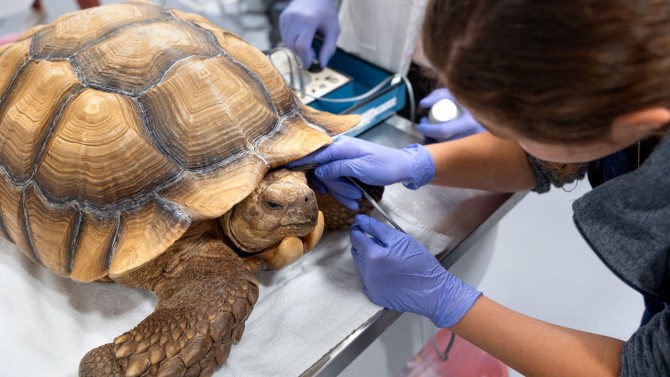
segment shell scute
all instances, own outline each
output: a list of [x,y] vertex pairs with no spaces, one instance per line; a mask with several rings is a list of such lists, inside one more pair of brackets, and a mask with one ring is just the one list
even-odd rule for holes
[[0,68],[0,100],[2,100],[4,94],[12,83],[20,67],[21,67],[29,60],[30,40],[20,42],[6,45],[0,47]]
[[128,28],[102,41],[83,50],[72,57],[72,62],[78,69],[80,77],[85,84],[95,88],[138,96],[160,83],[165,75],[178,61],[192,56],[213,57],[220,53],[220,48],[212,43],[208,35],[187,23],[174,20],[167,20]]
[[245,42],[238,36],[221,28],[205,19],[204,17],[175,10],[172,10],[175,15],[192,23],[211,33],[228,55],[257,78],[260,82],[264,83],[270,97],[276,108],[277,114],[281,116],[285,115],[295,110],[294,105],[294,97],[290,89],[284,82],[282,77],[271,63],[262,52]]
[[129,4],[111,4],[104,7],[96,7],[85,10],[64,15],[51,24],[35,34],[33,46],[33,56],[37,59],[66,59],[85,47],[89,46],[108,36],[126,28],[151,21],[161,20],[170,18],[170,13],[160,6],[149,4],[133,3]]
[[31,38],[38,32],[43,29],[47,25],[41,24],[33,26],[32,27],[25,31],[23,33],[18,39],[18,41],[23,41],[27,39]]
[[33,248],[39,259],[45,266],[59,276],[66,276],[70,275],[72,237],[76,237],[79,225],[78,218],[79,214],[77,210],[70,206],[54,206],[49,204],[37,191],[31,184],[25,192],[25,210],[28,215],[27,220]]
[[147,123],[150,127],[158,148],[178,165],[187,170],[211,169],[211,167],[219,165],[250,149],[257,140],[277,126],[278,118],[272,109],[272,105],[263,95],[262,87],[247,78],[239,67],[225,58],[191,59],[173,69],[163,82],[139,98],[147,115]]
[[247,151],[220,168],[204,173],[187,173],[181,179],[178,185],[173,185],[160,192],[159,195],[175,203],[180,203],[183,209],[194,221],[203,219],[219,217],[255,189],[266,173],[268,169],[266,162],[253,153]]
[[296,110],[294,103],[295,98],[289,87],[285,83],[282,77],[270,61],[258,50],[248,44],[232,33],[222,32],[218,32],[224,38],[217,38],[219,43],[230,56],[248,69],[264,83],[275,106],[279,116],[284,116]]
[[116,207],[129,206],[153,194],[155,187],[175,179],[182,172],[156,150],[144,134],[140,108],[131,98],[87,88],[69,104],[60,118],[51,141],[46,148],[43,159],[35,175],[35,179],[48,197],[57,202],[77,201],[103,211]]
[[328,144],[332,141],[330,137],[320,129],[306,124],[298,114],[294,113],[289,116],[282,118],[280,127],[272,136],[264,139],[256,146],[255,150],[272,168],[284,165],[288,163],[304,156],[319,148]]
[[109,277],[114,278],[120,276],[152,260],[161,254],[185,233],[191,223],[190,219],[177,209],[163,202],[151,201],[137,211],[127,212],[121,215],[119,232],[116,239],[116,246],[111,264],[109,268]]
[[2,217],[3,232],[8,239],[15,243],[22,253],[35,262],[39,262],[32,248],[27,241],[27,237],[23,214],[23,187],[13,185],[10,178],[4,170],[0,169],[0,213]]
[[81,226],[76,244],[74,247],[72,261],[72,269],[70,277],[74,280],[82,282],[89,282],[104,278],[107,274],[108,267],[110,262],[110,251],[116,234],[118,223],[118,219],[116,216],[106,217],[84,212],[81,221]]
[[72,69],[68,62],[59,62],[49,63],[41,61],[31,61],[24,68],[5,98],[0,115],[2,122],[0,129],[0,160],[15,181],[24,182],[31,178],[34,172],[35,162],[49,133],[51,127],[63,104],[70,95],[81,86]]

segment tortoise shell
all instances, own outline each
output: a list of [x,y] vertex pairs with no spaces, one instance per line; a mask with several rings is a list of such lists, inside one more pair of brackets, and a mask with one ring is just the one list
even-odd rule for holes
[[338,116],[304,108],[263,53],[234,35],[198,16],[143,2],[106,5],[65,15],[49,25],[33,28],[14,44],[0,47],[0,156],[0,230],[5,237],[15,243],[24,254],[58,274],[81,282],[120,276],[159,256],[182,235],[194,221],[219,217],[254,190],[268,170],[301,157],[331,142],[331,136],[348,130],[358,122],[358,116]]

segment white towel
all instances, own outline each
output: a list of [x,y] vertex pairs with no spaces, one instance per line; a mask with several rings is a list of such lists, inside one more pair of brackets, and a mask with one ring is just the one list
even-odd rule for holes
[[[317,248],[292,265],[278,272],[258,273],[261,283],[259,300],[247,322],[243,339],[233,347],[228,361],[216,371],[215,376],[298,376],[381,309],[365,297],[349,251],[348,230],[326,234]],[[103,283],[82,284],[56,277],[44,268],[29,261],[10,243],[0,240],[0,365],[1,374],[5,376],[76,376],[79,362],[88,350],[111,341],[117,336],[133,327],[152,312],[155,300],[150,292],[130,289],[115,284]],[[395,195],[408,194],[401,185],[388,188],[382,204],[408,233],[420,240],[434,253],[444,250],[450,241],[449,237],[431,231],[390,201]]]

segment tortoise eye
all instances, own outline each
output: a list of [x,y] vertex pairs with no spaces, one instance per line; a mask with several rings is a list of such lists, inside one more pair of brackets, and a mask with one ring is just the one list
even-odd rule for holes
[[272,201],[266,201],[265,203],[270,209],[274,209],[276,210],[281,209],[284,207],[280,204]]

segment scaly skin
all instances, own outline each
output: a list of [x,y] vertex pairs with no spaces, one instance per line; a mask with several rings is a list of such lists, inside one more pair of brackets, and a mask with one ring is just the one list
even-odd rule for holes
[[121,376],[211,376],[216,366],[227,360],[233,342],[240,339],[244,330],[244,324],[258,298],[258,282],[253,272],[246,269],[242,259],[220,240],[212,236],[212,232],[193,234],[207,227],[206,223],[194,227],[166,253],[140,269],[116,280],[119,283],[131,287],[152,289],[159,299],[155,311],[135,328],[116,338],[113,343],[94,349],[85,356],[80,366],[80,377]]
[[[258,298],[258,281],[254,274],[257,269],[278,269],[292,262],[309,249],[301,246],[312,243],[304,241],[318,231],[313,230],[319,219],[317,201],[302,172],[277,171],[269,174],[256,191],[222,218],[199,222],[192,225],[185,235],[160,256],[142,267],[114,280],[127,287],[149,289],[156,293],[158,301],[155,311],[133,329],[117,337],[113,342],[90,351],[81,361],[79,375],[83,377],[160,376],[211,376],[217,366],[227,361],[233,343],[240,340],[244,331],[245,322]],[[355,213],[369,213],[371,209],[362,202],[360,211],[348,211],[332,199],[325,198],[320,204],[331,220],[330,227],[347,227]],[[245,261],[235,251],[248,253],[252,256]],[[298,248],[281,249],[282,244],[297,244]],[[377,190],[376,195],[381,198],[381,190]]]
[[[270,268],[279,268],[293,261],[305,252],[300,237],[310,238],[319,218],[316,200],[304,177],[304,173],[280,171],[268,174],[257,190],[237,208],[233,227],[245,228],[240,232],[231,232],[235,238],[229,237],[222,227],[226,225],[220,218],[193,224],[183,237],[157,258],[138,269],[116,279],[116,282],[129,287],[151,289],[159,299],[155,311],[133,329],[117,337],[113,342],[90,351],[81,361],[79,374],[83,377],[132,376],[211,376],[217,366],[226,361],[233,343],[240,340],[244,331],[245,322],[258,298],[258,282],[253,270],[235,251],[263,254],[263,264],[279,261]],[[297,240],[299,248],[287,250],[273,247],[287,239]],[[262,253],[267,250],[290,256],[275,258]]]

